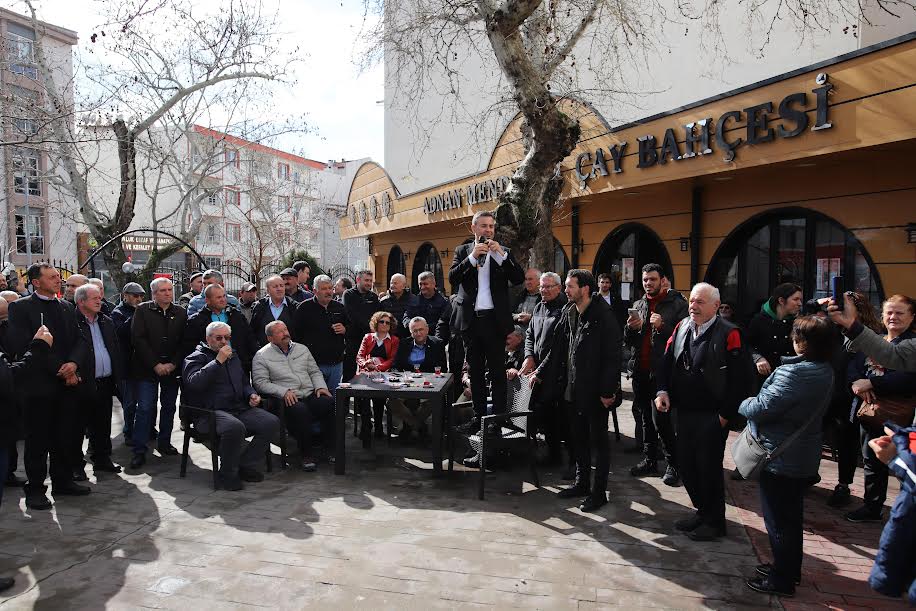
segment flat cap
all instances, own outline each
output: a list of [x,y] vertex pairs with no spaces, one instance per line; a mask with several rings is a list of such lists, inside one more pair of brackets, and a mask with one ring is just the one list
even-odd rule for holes
[[124,285],[122,292],[123,293],[135,295],[145,295],[146,292],[141,285],[135,282],[129,282]]

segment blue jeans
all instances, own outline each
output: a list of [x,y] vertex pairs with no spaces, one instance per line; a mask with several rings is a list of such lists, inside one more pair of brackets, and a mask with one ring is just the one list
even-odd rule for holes
[[336,390],[342,379],[343,369],[343,362],[339,363],[326,365],[324,364],[319,364],[319,368],[324,376],[328,389],[336,399]]
[[136,389],[137,405],[132,439],[134,443],[133,450],[134,454],[145,454],[153,420],[155,416],[158,398],[161,405],[161,410],[159,416],[159,435],[157,445],[165,445],[170,444],[179,387],[177,378],[161,378],[156,381],[140,380],[136,382]]
[[136,415],[137,402],[136,381],[132,380],[124,380],[119,384],[120,400],[122,406],[124,423],[122,432],[125,439],[133,437],[133,427]]

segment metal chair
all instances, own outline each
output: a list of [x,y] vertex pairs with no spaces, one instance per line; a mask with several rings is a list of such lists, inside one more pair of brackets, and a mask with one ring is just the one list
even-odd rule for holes
[[[517,376],[514,380],[507,380],[507,412],[503,414],[494,414],[481,417],[481,432],[468,438],[480,458],[478,489],[478,498],[484,500],[487,454],[488,450],[513,448],[522,445],[526,447],[533,482],[536,487],[540,487],[537,469],[537,429],[534,418],[534,413],[529,407],[532,392],[527,380]],[[498,435],[488,435],[486,432],[493,424],[498,424]],[[450,469],[453,459],[453,444],[450,443]]]
[[[183,443],[179,474],[182,479],[186,476],[189,454],[190,441],[193,440],[204,445],[210,449],[212,469],[212,483],[214,491],[219,489],[218,473],[219,467],[219,456],[218,451],[220,438],[216,431],[216,420],[212,416],[215,410],[209,408],[187,404],[182,402],[179,406],[179,417],[184,429]],[[266,472],[272,472],[272,464],[270,446],[266,452]],[[197,426],[197,418],[208,415],[206,431]]]

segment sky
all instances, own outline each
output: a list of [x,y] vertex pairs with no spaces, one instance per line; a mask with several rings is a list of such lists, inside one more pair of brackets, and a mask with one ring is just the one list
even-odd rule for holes
[[[383,106],[380,102],[384,96],[382,66],[377,66],[368,74],[359,75],[354,61],[356,35],[362,23],[362,0],[264,0],[264,5],[278,7],[280,20],[286,30],[282,35],[295,42],[303,51],[304,59],[295,75],[296,85],[278,97],[279,111],[291,114],[308,113],[309,122],[318,132],[314,134],[295,136],[295,142],[282,141],[278,146],[319,161],[370,157],[383,164]],[[94,0],[34,0],[41,20],[77,31],[80,37],[80,45],[88,44],[92,31],[101,22],[98,5]],[[4,4],[16,12],[27,13],[26,6],[19,0],[5,0]],[[209,3],[216,0],[190,0],[199,3]]]

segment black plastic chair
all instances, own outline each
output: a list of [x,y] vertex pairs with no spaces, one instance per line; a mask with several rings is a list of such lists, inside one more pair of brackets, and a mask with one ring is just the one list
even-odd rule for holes
[[[526,378],[517,377],[507,381],[507,412],[503,414],[494,414],[481,417],[481,432],[469,437],[469,442],[480,458],[478,489],[478,498],[484,500],[487,455],[488,451],[516,448],[523,445],[527,451],[533,485],[540,487],[537,469],[537,429],[533,412],[529,407],[532,391]],[[489,435],[485,432],[494,424],[498,426],[498,435]],[[450,442],[450,470],[453,459],[454,447]]]
[[[215,410],[209,408],[179,403],[179,418],[184,428],[184,434],[179,476],[185,478],[189,459],[189,449],[191,440],[204,445],[210,449],[212,469],[213,490],[219,489],[218,473],[219,469],[219,456],[218,451],[220,438],[216,431],[216,420],[212,416]],[[270,446],[266,452],[266,472],[273,472]],[[198,427],[197,420],[207,415],[207,425],[205,431]]]

